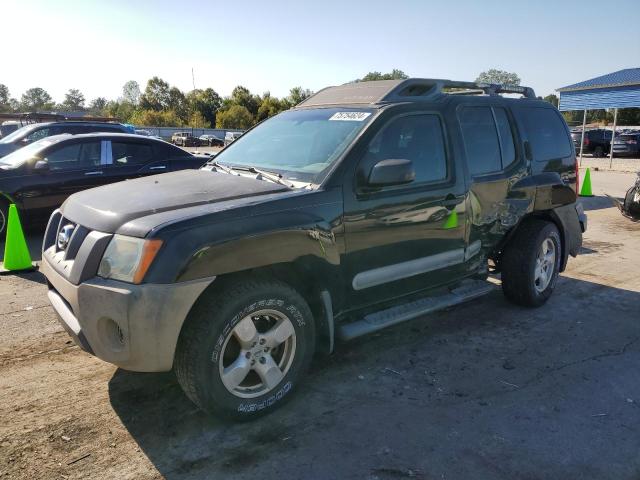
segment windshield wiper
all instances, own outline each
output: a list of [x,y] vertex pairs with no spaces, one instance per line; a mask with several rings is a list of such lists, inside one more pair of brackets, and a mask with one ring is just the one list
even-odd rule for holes
[[239,175],[238,173],[234,172],[232,168],[228,166],[220,164],[214,160],[213,160],[206,162],[206,165],[210,165],[215,167],[215,168],[220,170],[228,174],[235,175]]
[[253,167],[249,167],[248,171],[258,174],[275,182],[279,184],[284,185],[290,188],[292,188],[295,186],[290,182],[283,178],[282,174],[271,172]]
[[237,167],[232,167],[236,170],[244,170],[258,175],[275,183],[280,184],[286,186],[290,188],[294,188],[294,185],[283,178],[281,174],[260,169],[252,166],[248,167]]

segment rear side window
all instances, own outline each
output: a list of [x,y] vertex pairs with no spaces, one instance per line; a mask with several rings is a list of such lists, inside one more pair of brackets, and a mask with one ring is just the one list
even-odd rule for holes
[[489,107],[463,107],[459,113],[459,120],[462,131],[468,164],[470,171],[472,175],[480,175],[500,171],[502,168],[499,139],[491,108]]
[[151,145],[139,143],[133,143],[112,141],[112,157],[114,166],[124,166],[141,165],[147,163],[153,159],[153,150]]
[[27,136],[26,135],[26,139],[30,142],[34,142],[51,135],[50,129],[48,128],[41,128],[35,130]]
[[414,183],[433,182],[443,180],[447,177],[447,170],[443,131],[439,117],[431,113],[400,117],[392,121],[379,132],[369,145],[365,161],[366,168],[372,167],[376,162],[387,159],[407,159],[412,161],[416,176]]
[[536,161],[544,162],[554,159],[566,157],[571,155],[571,145],[570,140],[566,133],[565,125],[559,115],[555,110],[547,108],[531,107],[527,107],[523,109],[524,115],[524,120],[533,156]]

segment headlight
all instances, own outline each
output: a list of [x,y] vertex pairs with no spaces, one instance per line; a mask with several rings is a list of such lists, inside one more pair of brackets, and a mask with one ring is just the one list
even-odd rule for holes
[[99,266],[98,275],[102,277],[136,284],[140,284],[162,244],[162,240],[154,239],[148,240],[115,234],[110,242],[104,254]]

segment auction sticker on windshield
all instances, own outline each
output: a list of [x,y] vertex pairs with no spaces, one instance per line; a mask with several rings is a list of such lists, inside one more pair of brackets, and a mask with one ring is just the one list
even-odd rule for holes
[[329,118],[329,120],[336,121],[362,121],[372,114],[369,112],[349,112],[345,111],[343,112],[337,112]]

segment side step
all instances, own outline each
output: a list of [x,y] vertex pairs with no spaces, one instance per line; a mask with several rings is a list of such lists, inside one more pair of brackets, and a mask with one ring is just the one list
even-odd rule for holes
[[496,289],[496,285],[487,281],[469,280],[464,282],[458,287],[445,294],[428,297],[366,315],[363,319],[338,326],[337,331],[339,340],[349,340],[403,322],[413,319],[422,315],[454,306],[487,294]]

